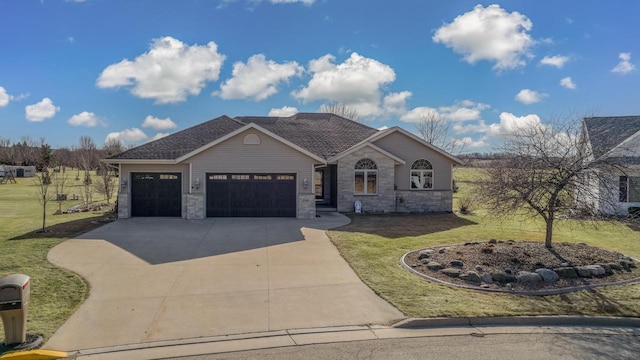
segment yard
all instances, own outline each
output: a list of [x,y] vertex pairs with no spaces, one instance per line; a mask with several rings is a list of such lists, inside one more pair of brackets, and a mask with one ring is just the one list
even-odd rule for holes
[[[581,315],[640,316],[640,284],[609,287],[554,296],[520,296],[459,289],[437,284],[417,277],[399,265],[399,258],[407,252],[421,248],[493,239],[535,240],[543,242],[545,234],[543,221],[520,218],[499,220],[487,216],[479,206],[472,215],[439,214],[409,215],[351,215],[352,223],[330,232],[330,237],[341,253],[364,282],[377,293],[410,317],[448,317],[463,316],[468,317],[526,315]],[[614,251],[640,259],[640,229],[636,224],[559,220],[554,235],[554,242],[584,243]],[[455,177],[461,190],[454,195],[454,210],[460,199],[470,194],[472,190],[472,180],[478,176],[476,169],[462,168],[456,170]]]
[[[27,331],[31,333],[40,333],[48,337],[68,318],[85,299],[89,291],[88,286],[81,277],[69,271],[55,267],[47,261],[47,254],[51,248],[63,241],[90,230],[99,226],[106,216],[102,211],[86,212],[58,215],[53,215],[58,208],[58,202],[50,201],[47,206],[46,226],[49,231],[45,233],[36,233],[42,226],[42,207],[36,198],[37,188],[34,178],[18,178],[16,183],[0,184],[0,277],[15,273],[22,273],[31,277],[31,303],[28,319],[29,323]],[[75,171],[67,171],[66,193],[79,195],[83,192],[81,182],[75,180]],[[65,210],[72,206],[80,204],[81,200],[62,201],[62,209]],[[94,201],[104,202],[102,195],[94,194]],[[0,338],[4,337],[3,330],[0,326]]]

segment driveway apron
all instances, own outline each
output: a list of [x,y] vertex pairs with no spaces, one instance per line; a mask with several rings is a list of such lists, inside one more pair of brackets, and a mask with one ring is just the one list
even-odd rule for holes
[[314,220],[302,220],[287,218],[212,218],[194,221],[164,218],[136,218],[119,220],[57,246],[50,251],[48,261],[82,275],[91,285],[90,296],[72,316],[46,343],[46,348],[66,351],[168,340],[290,329],[372,324],[386,324],[405,317],[361,282],[327,237],[324,230],[348,224],[348,217],[335,213],[326,213]]

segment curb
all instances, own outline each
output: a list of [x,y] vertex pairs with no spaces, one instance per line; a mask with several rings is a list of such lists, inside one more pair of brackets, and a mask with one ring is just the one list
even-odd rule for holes
[[[500,317],[466,318],[412,318],[403,320],[391,326],[370,325],[366,326],[346,326],[319,328],[281,330],[265,332],[163,341],[78,350],[69,354],[74,359],[87,359],[106,360],[127,358],[146,359],[166,359],[187,356],[226,353],[242,351],[319,344],[400,338],[455,336],[480,334],[485,335],[507,333],[519,328],[526,333],[540,331],[535,327],[541,327],[542,331],[576,332],[580,333],[632,331],[633,334],[639,333],[640,318],[573,316],[506,316]],[[557,330],[551,330],[545,327],[558,328]]]
[[403,320],[393,325],[391,327],[409,329],[466,326],[578,326],[583,327],[587,326],[600,327],[615,327],[640,328],[640,318],[624,317],[582,316],[504,316],[502,317],[458,318],[411,318]]

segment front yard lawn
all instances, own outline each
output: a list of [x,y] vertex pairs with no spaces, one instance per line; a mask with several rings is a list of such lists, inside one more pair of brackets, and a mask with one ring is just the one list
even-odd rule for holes
[[[501,240],[529,240],[544,241],[544,227],[542,222],[518,219],[501,221],[477,215],[459,216],[452,214],[430,214],[410,215],[392,214],[379,215],[351,215],[352,224],[328,232],[331,239],[362,280],[377,293],[409,317],[471,317],[527,315],[596,315],[640,317],[640,284],[607,287],[554,296],[522,296],[507,294],[496,294],[455,288],[434,283],[414,275],[399,265],[399,258],[407,252],[421,248],[464,243],[474,241],[487,241],[493,238]],[[580,242],[610,250],[614,250],[635,258],[640,258],[640,229],[631,227],[626,224],[602,222],[594,224],[573,220],[561,220],[554,234],[554,242]]]
[[[46,226],[49,231],[45,233],[36,233],[42,226],[42,208],[36,197],[36,188],[33,178],[19,178],[17,183],[0,184],[0,278],[10,274],[21,273],[31,277],[31,304],[29,309],[27,333],[42,334],[47,338],[70,316],[85,299],[89,291],[87,284],[81,277],[67,270],[59,268],[48,262],[47,255],[50,249],[61,242],[102,225],[99,221],[110,215],[99,212],[83,212],[60,215],[52,215],[58,209],[58,203],[52,200],[47,206],[47,219]],[[67,190],[71,194],[81,194],[79,182],[74,182],[72,172],[68,171],[69,180]],[[62,203],[63,210],[80,203],[80,200],[69,200]],[[0,325],[0,339],[4,338],[4,331]]]

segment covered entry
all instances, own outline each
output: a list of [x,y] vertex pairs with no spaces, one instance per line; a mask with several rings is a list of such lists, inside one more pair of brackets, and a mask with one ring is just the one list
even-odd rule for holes
[[296,217],[296,174],[245,174],[211,173],[207,175],[206,190],[206,209],[207,217]]
[[131,173],[131,215],[135,217],[182,217],[182,188],[181,173]]

